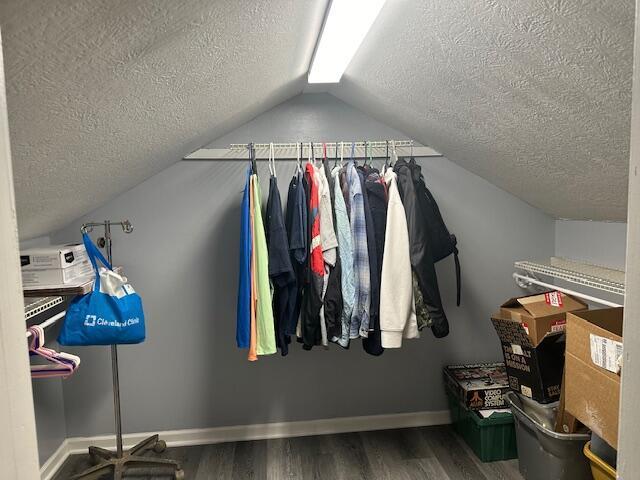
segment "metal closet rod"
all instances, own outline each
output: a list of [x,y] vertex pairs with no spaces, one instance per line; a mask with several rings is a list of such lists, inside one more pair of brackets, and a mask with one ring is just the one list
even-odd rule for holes
[[[51,317],[45,321],[39,324],[40,327],[44,329],[52,325],[62,318],[66,315],[66,310],[65,310]],[[31,336],[31,332],[27,330],[26,335],[27,339]]]
[[[366,147],[375,148],[387,147],[392,148],[393,144],[396,147],[409,147],[414,146],[414,140],[377,140],[373,141],[355,141],[321,142],[306,141],[281,143],[253,143],[254,149],[268,149],[272,144],[274,148],[296,148],[300,146],[308,149],[309,144],[313,144],[313,148],[326,146],[328,148],[334,149],[338,147],[344,146],[346,155],[353,144],[355,148],[362,148]],[[229,148],[232,150],[245,149],[249,148],[249,143],[241,144],[230,144]]]

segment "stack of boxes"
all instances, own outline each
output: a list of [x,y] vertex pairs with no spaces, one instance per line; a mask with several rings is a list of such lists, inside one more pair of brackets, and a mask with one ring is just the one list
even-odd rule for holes
[[[539,437],[535,452],[520,452],[520,469],[526,479],[544,478],[533,472],[543,463],[549,472],[551,465],[564,473],[562,479],[581,478],[588,466],[582,452],[589,430],[613,449],[617,447],[619,401],[620,397],[620,373],[622,366],[622,330],[623,308],[589,310],[586,304],[574,297],[554,291],[541,294],[511,299],[501,305],[500,311],[492,316],[492,321],[501,342],[510,389],[516,392],[519,398],[513,397],[527,417],[545,432],[543,442]],[[553,418],[545,420],[535,412],[552,414]]]
[[557,292],[548,293],[509,299],[501,305],[500,311],[492,316],[492,321],[501,343],[511,389],[526,397],[541,403],[547,403],[559,400],[561,392],[566,339],[565,335],[566,313],[586,310],[588,306],[576,298]]
[[46,247],[23,250],[20,255],[23,287],[28,288],[51,287],[63,287],[70,284],[75,284],[84,279],[93,275],[93,269],[83,244],[68,244],[66,245],[55,245]]
[[454,365],[444,368],[444,380],[454,428],[483,462],[516,458],[517,454],[513,416],[505,403],[503,395],[510,389],[504,363],[484,363],[486,364]]

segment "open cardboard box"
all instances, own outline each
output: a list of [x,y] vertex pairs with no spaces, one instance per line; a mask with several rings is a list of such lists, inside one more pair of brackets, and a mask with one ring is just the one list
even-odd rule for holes
[[510,388],[541,403],[547,403],[558,400],[560,396],[564,363],[565,339],[564,333],[567,312],[586,310],[588,305],[575,298],[557,291],[507,300],[492,318],[493,323],[501,342],[509,380]]
[[620,390],[620,378],[618,361],[622,354],[622,340],[623,308],[609,308],[596,310],[567,314],[567,335],[565,399],[565,409],[613,447],[617,448],[618,425]]
[[520,322],[534,345],[539,344],[548,333],[564,332],[566,322],[566,313],[588,309],[587,305],[578,299],[557,291],[510,299],[501,305],[500,312],[504,318],[509,318],[515,321]]

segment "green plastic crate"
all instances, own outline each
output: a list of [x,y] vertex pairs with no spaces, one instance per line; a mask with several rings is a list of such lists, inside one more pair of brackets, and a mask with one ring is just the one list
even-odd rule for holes
[[482,418],[474,412],[469,410],[447,389],[447,393],[454,430],[461,436],[482,462],[487,462],[517,458],[517,448],[513,416],[509,414],[495,414],[488,418]]

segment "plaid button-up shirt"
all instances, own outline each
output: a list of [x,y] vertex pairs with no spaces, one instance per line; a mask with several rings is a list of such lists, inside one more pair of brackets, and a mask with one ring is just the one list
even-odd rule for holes
[[350,338],[367,337],[369,332],[370,284],[370,277],[368,251],[367,237],[363,195],[358,173],[353,162],[349,162],[347,166],[347,178],[350,196],[350,209],[351,231],[353,254],[353,260],[355,295],[355,303],[352,315],[350,329]]

